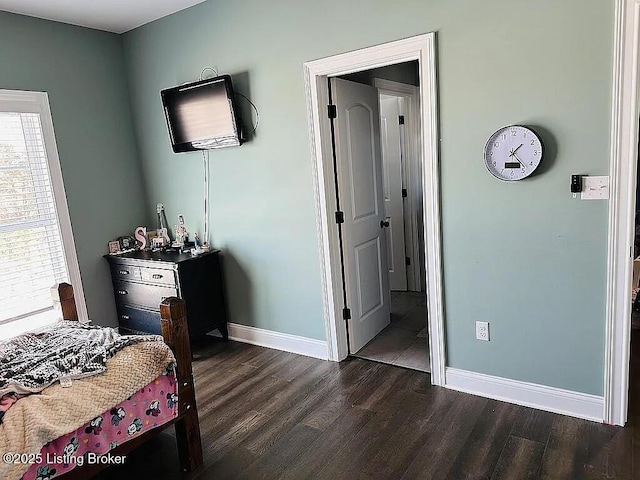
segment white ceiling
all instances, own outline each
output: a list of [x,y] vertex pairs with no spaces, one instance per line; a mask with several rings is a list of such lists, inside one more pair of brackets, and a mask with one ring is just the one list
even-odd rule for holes
[[0,10],[102,30],[117,33],[122,33],[163,17],[205,1],[206,0],[0,0]]

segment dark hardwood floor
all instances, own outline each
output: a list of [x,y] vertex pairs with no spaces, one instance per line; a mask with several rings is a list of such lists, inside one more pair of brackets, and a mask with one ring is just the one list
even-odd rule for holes
[[220,343],[198,350],[194,369],[204,451],[205,465],[193,473],[179,472],[174,437],[168,432],[129,455],[124,466],[113,467],[101,473],[98,478],[209,479],[423,479],[640,479],[640,347],[640,331],[634,331],[629,424],[623,429],[473,396],[431,386],[428,374],[359,359],[351,359],[338,364],[238,343]]

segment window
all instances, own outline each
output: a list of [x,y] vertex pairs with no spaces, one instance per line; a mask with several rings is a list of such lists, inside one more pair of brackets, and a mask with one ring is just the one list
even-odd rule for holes
[[56,282],[69,282],[73,284],[81,320],[86,318],[86,310],[68,212],[47,97],[46,93],[6,91],[0,90],[0,339],[55,321],[50,289]]

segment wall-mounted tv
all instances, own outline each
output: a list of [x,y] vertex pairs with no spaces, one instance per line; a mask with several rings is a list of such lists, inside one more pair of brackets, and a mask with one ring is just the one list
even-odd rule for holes
[[243,142],[235,101],[231,77],[227,75],[217,77],[186,84],[162,90],[161,95],[173,151],[177,153],[234,146],[240,146]]

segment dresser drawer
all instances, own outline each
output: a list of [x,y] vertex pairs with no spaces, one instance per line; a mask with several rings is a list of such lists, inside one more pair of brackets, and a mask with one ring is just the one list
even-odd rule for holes
[[161,335],[161,318],[159,312],[156,312],[124,306],[118,306],[118,319],[120,327],[131,331],[135,331]]
[[227,313],[220,252],[216,250],[196,256],[186,253],[163,251],[137,250],[117,255],[104,255],[109,264],[121,331],[132,333],[153,332],[160,333],[159,307],[164,297],[180,297],[185,303],[190,339],[195,340],[203,337],[213,329],[218,329],[225,340],[228,338]]
[[114,281],[114,289],[117,305],[132,305],[144,307],[151,309],[155,311],[159,311],[159,306],[163,299],[168,297],[177,296],[177,289],[168,287],[142,284],[128,282]]
[[112,277],[113,280],[132,281],[140,281],[141,278],[140,273],[140,267],[128,265],[116,264],[110,265]]
[[153,268],[140,267],[140,275],[141,281],[148,283],[160,284],[172,286],[176,285],[175,279],[175,275],[173,270]]

